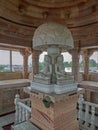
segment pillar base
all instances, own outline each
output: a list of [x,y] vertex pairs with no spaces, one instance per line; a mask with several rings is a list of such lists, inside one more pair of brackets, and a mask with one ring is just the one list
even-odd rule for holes
[[32,110],[31,118],[30,121],[43,130],[79,130],[78,126],[77,115],[76,107],[77,103],[77,99],[78,97],[79,91],[76,92],[72,94],[69,93],[63,94],[58,95],[53,93],[51,94],[47,94],[40,92],[36,91],[32,91],[30,94]]

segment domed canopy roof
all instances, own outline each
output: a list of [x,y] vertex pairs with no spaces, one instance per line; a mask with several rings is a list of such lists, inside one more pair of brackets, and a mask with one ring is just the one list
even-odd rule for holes
[[46,23],[41,25],[36,29],[36,30],[34,34],[33,41],[33,48],[37,50],[46,50],[48,47],[53,46],[51,45],[57,46],[61,49],[63,50],[67,50],[73,48],[73,40],[70,30],[63,25],[62,24],[54,23]]

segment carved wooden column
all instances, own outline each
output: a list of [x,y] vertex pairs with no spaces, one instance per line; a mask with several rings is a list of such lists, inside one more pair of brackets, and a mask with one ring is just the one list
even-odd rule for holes
[[89,54],[88,50],[84,50],[82,53],[83,59],[84,70],[84,74],[88,74],[89,70]]
[[68,52],[72,55],[72,74],[74,75],[75,81],[78,81],[79,67],[79,53],[77,49],[74,49]]
[[88,76],[87,76],[89,72],[89,58],[93,52],[94,51],[86,50],[82,50],[83,61],[84,71],[84,76],[86,77],[83,77],[87,80],[88,80]]
[[33,75],[37,74],[39,71],[39,55],[42,53],[40,51],[34,50],[33,49],[32,56],[32,61],[33,71]]
[[26,48],[27,49],[21,49],[20,52],[22,54],[23,58],[23,78],[28,78],[28,58],[30,54],[31,54],[30,49]]

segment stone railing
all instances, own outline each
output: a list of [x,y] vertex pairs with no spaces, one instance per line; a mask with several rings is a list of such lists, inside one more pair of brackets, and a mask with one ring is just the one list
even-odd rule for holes
[[78,115],[77,113],[78,117],[79,125],[80,130],[96,130],[98,127],[98,115],[97,117],[98,113],[98,104],[95,104],[90,102],[84,101],[83,95],[80,95],[78,102]]
[[15,97],[15,102],[14,100],[15,106],[15,111],[16,109],[15,116],[15,124],[17,124],[27,120],[29,120],[29,119],[31,115],[31,105],[30,98],[22,99],[19,98],[21,97],[17,94]]

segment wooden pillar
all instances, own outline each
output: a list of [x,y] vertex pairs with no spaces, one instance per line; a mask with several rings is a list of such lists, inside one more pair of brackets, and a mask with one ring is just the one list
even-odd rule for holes
[[32,61],[33,71],[33,75],[40,73],[39,72],[39,55],[42,53],[40,51],[34,50],[33,49],[32,56]]
[[30,54],[31,54],[30,49],[26,48],[27,49],[21,49],[20,52],[22,54],[23,58],[23,78],[28,78],[28,58]]
[[72,74],[74,75],[75,81],[78,81],[79,67],[79,53],[77,49],[74,49],[68,52],[72,55]]
[[88,50],[84,50],[82,54],[84,55],[82,55],[83,57],[83,62],[84,70],[84,74],[88,74],[89,70],[89,54]]
[[84,76],[85,80],[88,80],[88,76],[87,76],[89,72],[89,58],[93,52],[93,51],[88,50],[86,49],[87,50],[82,50],[83,62],[84,72]]

